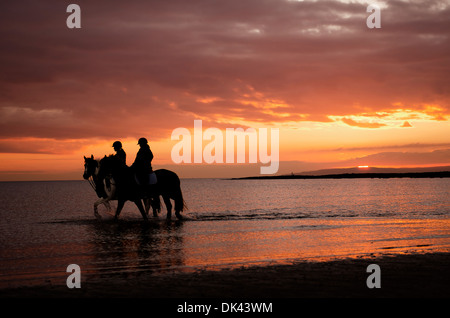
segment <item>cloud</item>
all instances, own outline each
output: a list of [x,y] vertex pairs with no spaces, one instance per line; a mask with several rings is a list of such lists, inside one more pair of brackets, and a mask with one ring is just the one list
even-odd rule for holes
[[22,154],[26,153],[31,154],[71,154],[75,149],[79,149],[86,145],[88,141],[79,139],[71,140],[59,140],[39,138],[15,138],[11,139],[6,139],[0,140],[0,153]]
[[373,122],[357,122],[354,120],[350,118],[342,118],[342,121],[348,125],[362,128],[379,128],[385,126],[386,126],[386,124]]
[[405,121],[402,125],[401,127],[409,128],[410,127],[414,127],[407,121]]
[[346,125],[364,128],[380,128],[387,124],[382,121],[359,121],[350,117],[363,113],[392,112],[397,108],[393,103],[403,103],[405,109],[430,116],[430,120],[449,120],[449,89],[448,85],[450,8],[439,1],[388,1],[382,10],[382,29],[370,30],[365,26],[367,3],[343,1],[291,1],[259,0],[235,1],[226,0],[162,1],[78,1],[82,11],[82,29],[70,30],[65,25],[67,1],[11,2],[1,7],[2,37],[0,86],[1,138],[79,139],[150,136],[154,139],[170,137],[170,131],[178,126],[191,127],[193,118],[203,118],[219,124],[272,123],[311,121],[329,121],[330,116],[339,116]]

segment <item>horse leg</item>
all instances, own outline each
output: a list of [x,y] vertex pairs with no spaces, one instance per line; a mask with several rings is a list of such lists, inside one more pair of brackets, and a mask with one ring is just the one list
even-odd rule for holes
[[151,205],[151,199],[145,199],[143,200],[144,202],[144,207],[146,215],[150,214],[149,213],[149,212]]
[[109,214],[110,213],[111,213],[112,208],[111,207],[110,202],[109,204],[109,200],[104,202],[103,203],[107,209]]
[[141,214],[144,219],[144,220],[148,220],[147,215],[142,204],[141,200],[139,199],[135,200],[134,202],[138,208]]
[[94,203],[94,214],[96,217],[96,218],[100,220],[101,218],[100,214],[98,212],[98,207],[100,204],[104,204],[109,213],[111,213],[111,206],[109,202],[112,198],[115,193],[115,187],[113,186],[111,186],[111,192],[110,192],[108,197],[106,198],[101,198]]
[[157,217],[161,209],[160,197],[159,194],[155,194],[152,198],[151,200],[151,204],[153,212],[153,216],[156,217]]
[[115,196],[116,188],[114,184],[111,184],[111,190],[107,198],[103,202],[107,209],[109,214],[112,214],[112,209],[110,203],[109,203],[113,198]]
[[180,220],[183,219],[182,215],[180,214],[181,212],[177,206],[177,204],[175,204],[175,213],[176,217]]
[[158,204],[154,201],[157,200],[155,197],[151,197],[153,198],[144,199],[144,207],[147,217],[149,214],[150,207],[152,208],[153,214],[154,217],[158,216],[159,209],[158,206]]
[[175,214],[178,219],[183,219],[182,215],[180,213],[184,210],[185,206],[184,200],[181,191],[180,187],[173,195],[173,197],[175,204]]
[[122,209],[123,209],[125,202],[125,200],[121,199],[120,200],[119,198],[118,203],[116,211],[114,218],[116,220],[118,220],[118,218],[120,214]]
[[164,202],[166,206],[167,212],[167,219],[171,219],[172,208],[171,199],[170,201],[170,196],[166,194],[164,194],[163,197]]
[[98,212],[98,206],[103,203],[104,203],[105,199],[103,198],[101,198],[95,202],[94,205],[94,213],[95,217],[99,220],[101,220],[101,217],[99,213]]

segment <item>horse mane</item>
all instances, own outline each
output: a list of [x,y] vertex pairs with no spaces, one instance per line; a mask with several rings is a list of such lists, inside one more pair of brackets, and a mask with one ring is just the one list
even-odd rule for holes
[[97,159],[97,160],[99,163],[104,162],[112,162],[112,160],[117,160],[117,158],[112,154],[111,154],[107,156],[106,155],[101,159]]
[[119,171],[122,166],[122,164],[118,158],[115,155],[111,154],[107,156],[106,155],[101,159],[99,160],[99,164],[101,169],[106,169],[110,171],[108,172],[115,172]]

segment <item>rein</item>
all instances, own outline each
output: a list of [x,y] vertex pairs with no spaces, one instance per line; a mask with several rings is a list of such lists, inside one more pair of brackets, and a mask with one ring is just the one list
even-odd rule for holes
[[95,183],[92,176],[91,175],[88,179],[88,181],[91,186],[94,190],[95,192],[96,190],[96,188]]
[[[96,173],[93,173],[87,180],[92,188],[93,188],[94,191],[97,192],[96,185],[96,181],[94,179],[94,174]],[[97,168],[98,166],[98,161],[97,163]]]

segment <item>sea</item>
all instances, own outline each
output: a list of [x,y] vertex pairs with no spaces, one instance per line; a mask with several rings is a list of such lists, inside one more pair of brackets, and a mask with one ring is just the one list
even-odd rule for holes
[[132,201],[126,203],[118,222],[104,206],[100,206],[101,220],[95,219],[92,205],[98,198],[89,183],[83,180],[73,181],[0,182],[0,289],[33,286],[66,285],[69,265],[76,264],[81,268],[81,282],[139,278],[139,275],[169,275],[177,273],[280,264],[293,264],[300,261],[316,262],[339,259],[372,257],[383,255],[446,252],[450,252],[450,178],[400,178],[384,179],[369,178],[365,179],[325,179],[307,180],[297,179],[281,180],[181,179],[181,188],[188,209],[183,212],[184,220],[177,220],[174,215],[168,222],[165,209],[156,217],[150,216],[149,221],[145,221]]

